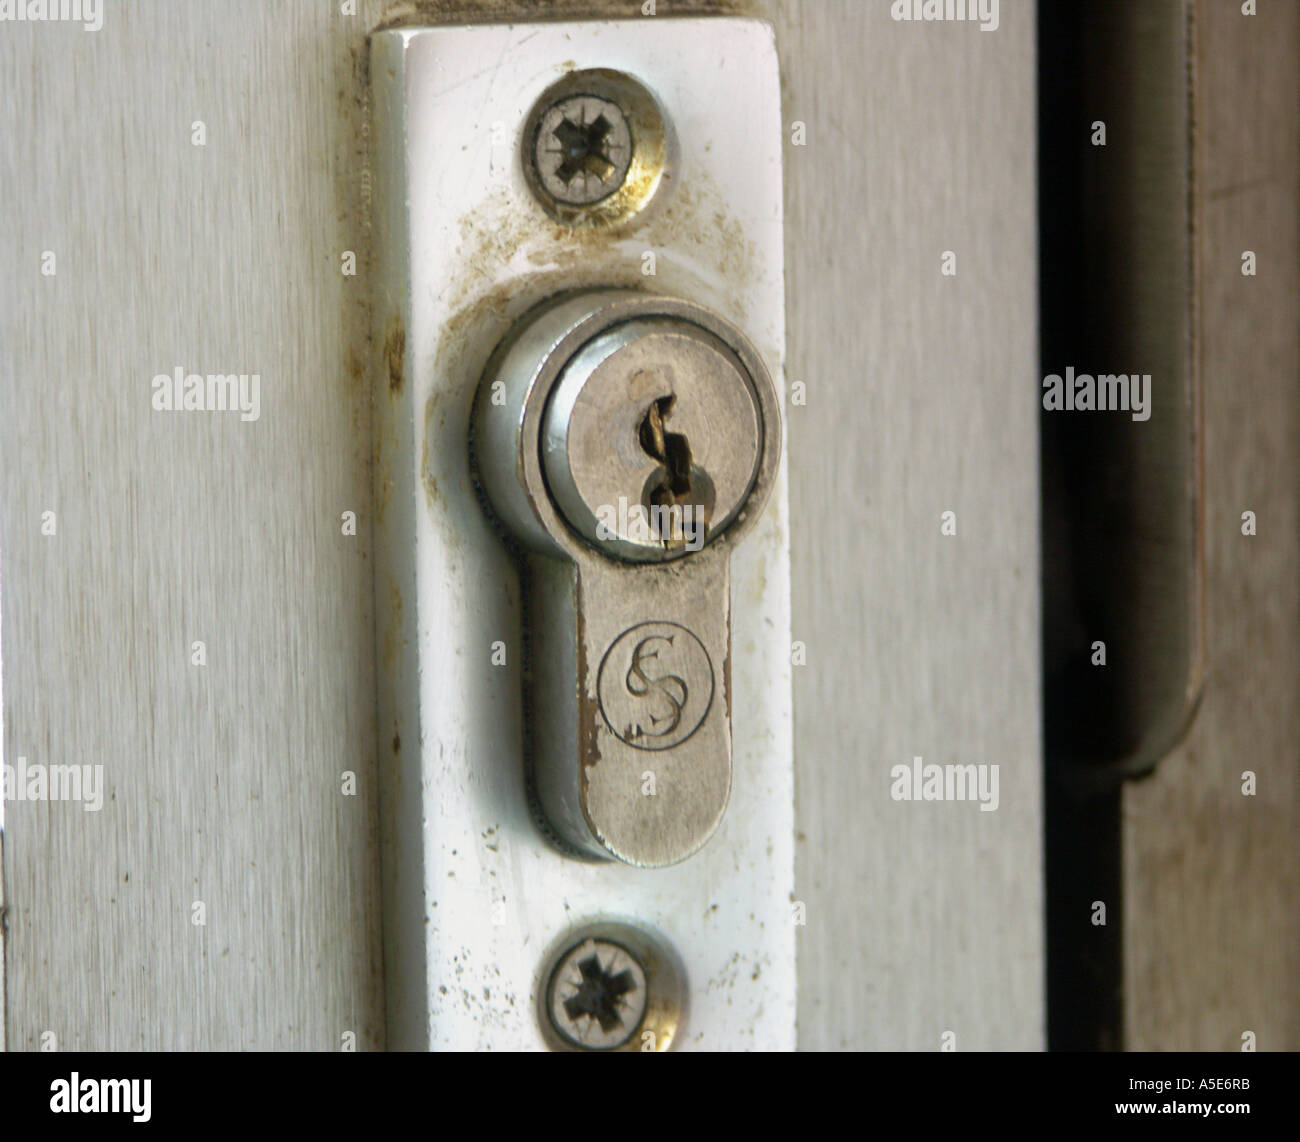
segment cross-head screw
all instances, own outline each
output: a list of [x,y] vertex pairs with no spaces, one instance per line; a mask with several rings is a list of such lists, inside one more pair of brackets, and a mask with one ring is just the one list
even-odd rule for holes
[[671,181],[670,133],[657,99],[634,77],[614,70],[596,68],[566,72],[539,94],[523,123],[520,154],[526,182],[543,210],[557,221],[570,226],[610,226],[630,222],[646,208],[664,184]]
[[549,1010],[556,1031],[573,1045],[585,1050],[612,1050],[626,1043],[640,1026],[646,1010],[647,994],[645,969],[625,947],[606,939],[586,938],[570,949],[558,962],[550,983]]
[[542,188],[559,203],[575,206],[585,206],[599,201],[616,192],[626,179],[633,153],[633,144],[627,120],[621,108],[611,100],[588,94],[577,94],[560,100],[549,107],[541,117],[533,145],[533,159]]
[[686,1001],[684,968],[667,944],[642,926],[603,920],[571,931],[550,947],[538,978],[537,999],[544,1041],[554,1050],[596,1052],[667,1051],[680,1034]]

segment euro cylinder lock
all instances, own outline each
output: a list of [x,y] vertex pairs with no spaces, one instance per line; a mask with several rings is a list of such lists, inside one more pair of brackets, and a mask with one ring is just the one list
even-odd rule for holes
[[777,392],[760,355],[741,332],[710,310],[688,301],[618,288],[564,294],[526,315],[492,356],[477,395],[473,427],[476,473],[493,511],[526,553],[531,676],[528,699],[530,785],[536,805],[557,841],[577,854],[650,868],[676,864],[704,846],[723,816],[731,791],[730,558],[732,548],[751,527],[772,488],[782,444]]

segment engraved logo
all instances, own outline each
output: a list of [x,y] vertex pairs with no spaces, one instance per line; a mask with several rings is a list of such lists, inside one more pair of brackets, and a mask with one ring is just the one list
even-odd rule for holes
[[610,730],[627,745],[646,750],[666,750],[683,743],[700,727],[711,706],[714,688],[713,666],[705,647],[695,635],[683,626],[668,622],[646,622],[624,631],[612,644],[601,662],[597,684],[601,711]]

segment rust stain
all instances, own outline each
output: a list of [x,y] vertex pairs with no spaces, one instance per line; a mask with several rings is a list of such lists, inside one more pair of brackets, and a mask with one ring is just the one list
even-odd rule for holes
[[601,715],[597,698],[592,696],[589,680],[590,669],[587,651],[587,633],[581,575],[575,575],[575,612],[577,620],[576,639],[578,687],[579,781],[579,808],[593,835],[600,836],[600,831],[591,820],[588,811],[590,775],[589,770],[603,760],[599,748]]
[[354,387],[360,389],[365,383],[365,367],[361,359],[350,345],[345,351],[345,368]]
[[345,349],[344,365],[351,385],[351,415],[352,437],[354,444],[354,466],[358,472],[371,473],[374,455],[372,435],[371,405],[366,364],[352,346]]
[[383,346],[382,354],[390,398],[397,399],[402,394],[405,380],[406,333],[400,312],[395,313],[388,323]]
[[435,387],[427,402],[424,419],[425,427],[422,434],[421,457],[421,476],[427,501],[431,508],[436,508],[441,498],[438,482],[431,465],[431,445],[435,437],[435,418],[440,406],[439,392]]
[[382,528],[386,523],[392,495],[394,480],[392,470],[393,457],[396,451],[395,429],[391,418],[378,413],[375,420],[373,499],[376,525]]

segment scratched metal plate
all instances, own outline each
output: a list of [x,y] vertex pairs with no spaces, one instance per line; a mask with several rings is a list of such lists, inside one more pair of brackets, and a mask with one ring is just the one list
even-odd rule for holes
[[[572,861],[554,852],[533,824],[523,788],[522,609],[517,568],[476,501],[466,456],[471,399],[488,354],[519,315],[552,292],[594,285],[628,286],[693,299],[735,322],[761,350],[782,394],[784,345],[780,88],[771,29],[756,20],[657,18],[630,21],[393,29],[375,34],[371,50],[378,266],[375,329],[383,361],[376,397],[376,578],[380,674],[379,735],[384,761],[385,962],[391,1048],[541,1049],[534,995],[542,956],[562,932],[590,919],[616,917],[647,924],[671,944],[686,967],[689,1002],[681,1048],[794,1048],[795,998],[788,528],[785,462],[762,520],[732,557],[734,791],[723,825],[702,852],[678,867],[656,871]],[[519,162],[519,130],[536,97],[567,70],[591,67],[627,70],[654,91],[670,120],[676,147],[673,182],[660,207],[618,236],[559,228],[533,202]]]

